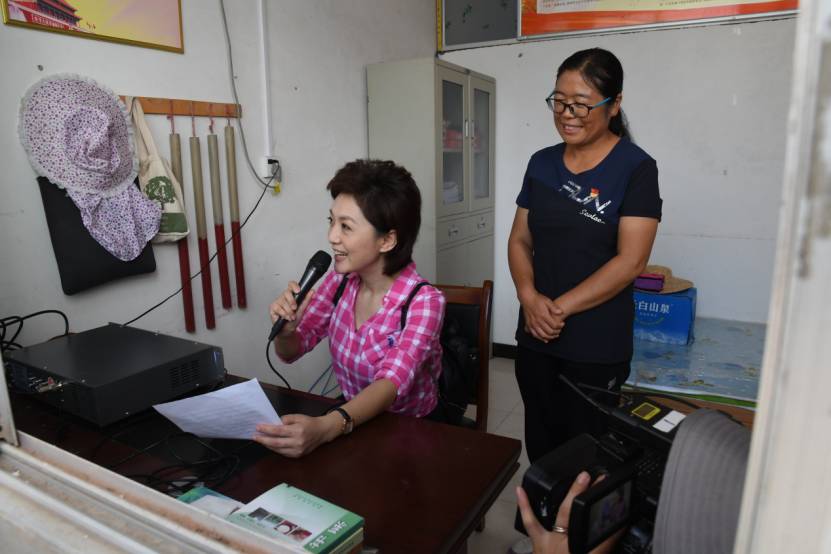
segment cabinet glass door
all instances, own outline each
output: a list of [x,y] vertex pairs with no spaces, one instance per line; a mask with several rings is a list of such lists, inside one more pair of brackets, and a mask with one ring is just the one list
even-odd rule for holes
[[494,136],[494,83],[471,76],[472,105],[471,146],[470,174],[471,190],[470,206],[472,210],[487,208],[493,206]]
[[438,149],[440,163],[438,183],[442,184],[437,192],[437,210],[439,216],[458,214],[467,210],[467,176],[465,171],[466,149],[466,127],[468,123],[465,116],[467,112],[466,83],[467,75],[442,67],[439,70],[439,81],[441,104],[440,110],[441,116]]

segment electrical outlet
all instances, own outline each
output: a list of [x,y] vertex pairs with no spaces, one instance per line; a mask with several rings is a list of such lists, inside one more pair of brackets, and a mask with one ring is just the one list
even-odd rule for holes
[[[271,155],[264,155],[261,162],[260,175],[263,179],[270,179],[276,169],[275,156]],[[269,164],[269,161],[274,162]]]

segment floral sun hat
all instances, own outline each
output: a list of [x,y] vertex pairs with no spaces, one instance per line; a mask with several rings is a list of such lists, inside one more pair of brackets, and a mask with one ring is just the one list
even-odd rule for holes
[[136,258],[147,243],[158,231],[161,214],[160,205],[144,196],[133,184],[139,170],[132,130],[125,105],[111,90],[86,77],[75,75],[53,75],[38,81],[27,92],[22,101],[19,117],[19,135],[34,170],[65,190],[79,209],[84,225],[96,241],[117,258],[126,261]]

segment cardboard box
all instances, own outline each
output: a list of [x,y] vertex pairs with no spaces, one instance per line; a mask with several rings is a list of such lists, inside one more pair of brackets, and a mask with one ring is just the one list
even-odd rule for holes
[[694,339],[694,326],[697,292],[694,287],[684,291],[672,294],[660,294],[644,292],[638,290],[634,291],[635,316],[634,321],[634,337],[637,339],[674,344],[691,344]]

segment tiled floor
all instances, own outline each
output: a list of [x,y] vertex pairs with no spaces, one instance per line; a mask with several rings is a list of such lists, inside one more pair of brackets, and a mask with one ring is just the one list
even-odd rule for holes
[[[522,440],[524,431],[524,410],[514,374],[514,361],[506,358],[492,358],[490,365],[489,432]],[[473,554],[505,554],[513,543],[522,536],[513,528],[516,506],[514,488],[521,483],[521,479],[529,465],[524,448],[520,458],[520,466],[510,482],[503,491],[486,516],[486,524],[483,532],[474,532],[468,542],[468,553]]]

